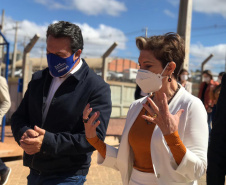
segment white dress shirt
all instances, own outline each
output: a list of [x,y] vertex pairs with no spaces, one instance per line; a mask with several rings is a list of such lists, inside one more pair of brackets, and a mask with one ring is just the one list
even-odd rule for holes
[[[49,89],[49,90],[46,100],[44,103],[44,106],[42,119],[42,123],[44,123],[49,109],[50,104],[55,93],[61,84],[72,74],[73,74],[78,71],[81,67],[83,62],[81,58],[80,60],[79,63],[72,71],[71,70],[69,74],[64,77],[54,77],[54,75]],[[50,72],[51,76],[53,75]]]

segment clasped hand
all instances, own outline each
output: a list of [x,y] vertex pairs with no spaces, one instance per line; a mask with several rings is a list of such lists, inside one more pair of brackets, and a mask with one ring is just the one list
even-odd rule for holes
[[36,153],[40,152],[40,151],[42,144],[44,138],[45,130],[40,128],[37,126],[35,126],[34,129],[28,129],[23,135],[20,140],[20,145],[21,147],[27,154],[32,155]]

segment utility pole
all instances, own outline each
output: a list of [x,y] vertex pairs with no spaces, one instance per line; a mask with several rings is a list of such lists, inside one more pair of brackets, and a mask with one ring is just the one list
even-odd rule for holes
[[190,43],[191,28],[192,12],[192,0],[180,0],[179,16],[178,19],[177,33],[184,39],[185,43],[185,57],[183,65],[183,69],[184,68],[188,70],[189,66],[189,61]]
[[147,39],[147,35],[148,29],[146,26],[145,31],[145,36]]
[[106,76],[107,70],[107,66],[109,65],[106,65],[106,59],[111,53],[115,48],[117,45],[117,44],[118,43],[114,42],[107,51],[103,54],[102,59],[102,77],[104,80],[105,82],[107,80]]
[[[0,46],[0,60],[1,58],[0,63],[0,76],[1,74],[1,70],[2,72],[1,68],[4,56],[4,45]],[[4,16],[5,12],[3,8],[2,12],[1,23],[0,28],[0,30],[3,34],[4,28]],[[0,38],[0,43],[4,42],[3,41],[3,39],[1,36]]]
[[23,73],[22,71],[23,77],[23,86],[22,97],[26,91],[28,83],[31,78],[31,72],[29,70],[29,66],[30,68],[29,62],[27,62],[29,57],[29,53],[34,46],[35,44],[38,40],[40,36],[36,34],[30,41],[26,46],[24,49],[23,56]]
[[17,56],[16,58],[17,54],[17,38],[18,26],[18,22],[16,22],[16,27],[14,28],[15,30],[15,34],[14,45],[13,60],[11,66],[12,66],[11,73],[11,77],[14,77],[15,73],[16,64],[16,60]]
[[41,47],[41,53],[40,66],[40,70],[42,70],[42,64],[43,60],[44,48],[46,47],[42,46]]

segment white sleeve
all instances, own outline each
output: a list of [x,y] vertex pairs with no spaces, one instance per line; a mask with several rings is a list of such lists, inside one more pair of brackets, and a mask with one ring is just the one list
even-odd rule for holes
[[[106,154],[105,158],[102,157],[98,151],[97,162],[100,165],[106,166],[112,168],[116,170],[120,170],[118,168],[117,162],[117,158],[119,149],[118,149],[114,148],[114,147],[107,144],[106,145]],[[133,106],[133,104],[131,104],[128,112],[127,115],[126,123],[124,124],[127,124],[128,118],[129,116],[130,118],[131,113],[131,109]],[[125,131],[125,127],[124,127],[122,135],[122,139],[123,141],[123,136]],[[120,142],[119,148],[120,148],[121,143]]]
[[207,115],[207,113],[201,101],[197,98],[195,98],[188,109],[188,114],[187,121],[184,133],[184,138],[183,142],[186,147],[186,153],[177,169],[176,170],[177,172],[185,177],[189,180],[194,180],[199,179],[203,174],[204,176],[207,166],[207,159],[208,137]]
[[117,159],[118,149],[114,148],[114,147],[107,144],[106,145],[106,154],[105,159],[101,156],[99,152],[98,153],[97,160],[97,164],[108,167],[112,168],[116,170],[118,170],[116,160],[117,162]]

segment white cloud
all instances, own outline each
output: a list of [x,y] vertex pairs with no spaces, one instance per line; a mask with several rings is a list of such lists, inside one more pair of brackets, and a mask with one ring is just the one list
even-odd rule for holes
[[209,14],[219,14],[223,16],[225,19],[226,17],[226,1],[224,0],[194,0],[193,3],[193,10],[199,12]]
[[[22,20],[24,21],[20,21],[18,24],[19,29],[18,30],[18,40],[22,40],[25,38],[23,37],[32,38],[35,34],[39,34],[41,38],[45,38],[45,34],[47,27],[48,24],[41,25],[37,25],[36,23],[26,20]],[[5,17],[4,32],[7,37],[8,37],[9,41],[14,41],[15,29],[14,29],[16,25],[16,21],[15,21],[9,17]]]
[[[194,11],[207,14],[219,14],[226,18],[226,1],[224,0],[193,0],[193,11]],[[180,0],[166,0],[175,7],[179,7],[180,3]]]
[[163,13],[172,18],[175,18],[176,17],[175,13],[174,13],[167,9],[166,9],[162,12],[165,12]]
[[[35,34],[38,34],[40,37],[36,44],[35,44],[34,48],[32,48],[31,52],[31,56],[34,55],[40,55],[41,53],[41,47],[45,46],[45,37],[47,26],[48,24],[41,25],[37,25],[36,23],[28,21],[29,20],[24,20],[19,22],[18,27],[17,48],[22,52],[23,52],[24,46],[27,45],[31,38],[33,38]],[[12,19],[9,17],[5,16],[5,21],[4,28],[3,32],[8,41],[9,43],[10,41],[10,50],[12,53],[13,49],[15,34],[15,30],[16,22]]]
[[219,60],[220,59],[224,59],[225,57],[226,48],[226,44],[221,44],[213,46],[204,47],[203,45],[199,43],[200,44],[192,44],[190,47],[190,51],[191,55],[192,55],[196,57],[204,58],[210,55],[211,54],[213,54],[215,59]]
[[180,0],[167,0],[169,3],[176,7],[178,7],[180,3]]
[[61,9],[74,10],[78,10],[85,14],[89,15],[93,15],[106,14],[113,16],[117,16],[122,12],[126,11],[127,9],[124,3],[120,2],[116,0],[62,0],[61,3],[57,2],[55,1],[57,0],[35,0],[35,2],[36,2],[45,6],[46,6],[51,9]]
[[224,70],[225,60],[226,48],[226,44],[222,44],[211,46],[206,47],[204,46],[200,43],[196,44],[192,44],[190,47],[190,67],[193,69],[201,69],[201,63],[211,54],[213,54],[213,57],[206,63],[205,68],[206,69],[210,69],[212,72],[217,73],[220,71]]
[[123,32],[115,28],[110,27],[102,24],[97,28],[93,28],[88,25],[89,24],[83,23],[85,24],[78,24],[79,26],[82,30],[84,41],[84,53],[93,54],[98,56],[102,56],[105,51],[115,42],[118,44],[117,49],[125,49],[125,43],[127,40],[127,39]]
[[61,3],[56,2],[56,0],[34,0],[35,2],[43,5],[46,6],[51,9],[69,9],[69,7],[67,7],[67,1],[65,1],[65,2],[61,4]]
[[[114,52],[116,52],[118,49],[123,50],[126,48],[126,44],[127,38],[121,30],[102,24],[101,24],[96,28],[91,27],[86,23],[80,24],[82,23],[75,23],[81,28],[83,36],[84,42],[84,54],[88,57],[94,56],[98,56],[98,57],[102,56],[105,51],[115,42],[118,44]],[[46,31],[49,24],[50,23],[46,23],[42,25],[37,25],[36,23],[24,20],[19,23],[18,38],[18,50],[24,51],[22,45],[23,43],[27,44],[29,41],[36,33],[40,35],[40,38],[31,51],[31,56],[40,56],[42,52],[42,47],[46,48]],[[10,47],[12,51],[14,41],[15,31],[12,27],[15,27],[15,21],[9,17],[5,17],[5,22],[8,23],[4,25],[6,39],[11,43]],[[57,22],[56,20],[52,22]]]

